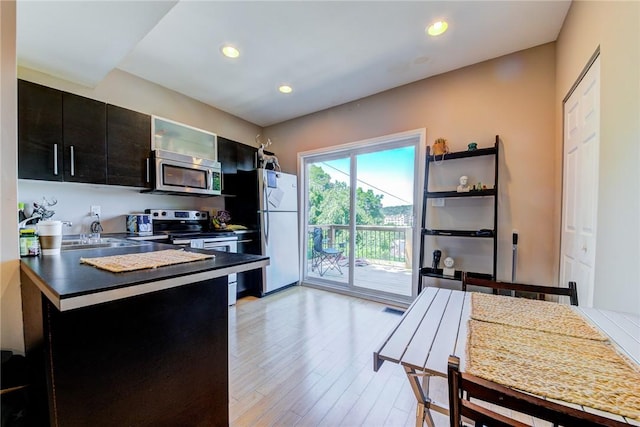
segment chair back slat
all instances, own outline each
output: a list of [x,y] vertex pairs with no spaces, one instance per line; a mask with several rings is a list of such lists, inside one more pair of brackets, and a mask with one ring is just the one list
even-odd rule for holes
[[495,294],[499,290],[517,291],[535,293],[541,295],[543,300],[545,294],[549,294],[569,297],[571,305],[578,306],[577,286],[575,282],[569,282],[567,287],[544,286],[540,285],[498,281],[474,277],[465,272],[462,275],[462,290],[466,292],[469,285],[489,288],[493,289]]

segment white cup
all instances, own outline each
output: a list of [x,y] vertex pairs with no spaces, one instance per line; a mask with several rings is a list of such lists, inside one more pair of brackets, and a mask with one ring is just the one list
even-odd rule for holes
[[62,239],[62,222],[60,221],[45,220],[38,223],[37,226],[41,249],[43,255],[55,255],[60,254],[60,251]]

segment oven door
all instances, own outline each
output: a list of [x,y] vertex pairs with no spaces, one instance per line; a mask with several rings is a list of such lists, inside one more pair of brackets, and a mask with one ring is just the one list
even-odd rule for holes
[[213,250],[225,252],[237,253],[237,239],[233,240],[229,240],[209,239],[204,238],[200,239],[192,239],[190,242],[190,247],[195,248]]
[[[237,237],[234,239],[209,239],[205,238],[199,239],[192,239],[189,245],[193,248],[212,250],[233,253],[237,253]],[[228,275],[228,282],[230,287],[229,292],[229,305],[235,304],[236,299],[237,279],[237,273],[232,273]]]

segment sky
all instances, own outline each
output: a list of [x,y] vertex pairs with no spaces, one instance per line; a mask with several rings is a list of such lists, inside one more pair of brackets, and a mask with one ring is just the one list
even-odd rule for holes
[[[383,195],[382,202],[383,207],[413,204],[413,184],[415,147],[411,146],[371,153],[356,155],[357,163],[358,185],[365,191],[371,189],[374,193]],[[350,158],[346,158],[321,162],[317,164],[336,181],[349,182],[349,166]]]

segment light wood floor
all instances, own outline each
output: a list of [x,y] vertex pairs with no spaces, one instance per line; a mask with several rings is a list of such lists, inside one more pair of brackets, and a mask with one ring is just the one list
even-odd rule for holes
[[[398,365],[386,362],[376,374],[373,370],[372,353],[401,317],[397,314],[385,311],[385,305],[315,289],[298,286],[261,299],[243,298],[229,311],[230,381],[230,414],[231,426],[362,426],[415,426],[416,402],[402,368]],[[448,426],[448,418],[435,413],[434,418],[438,426]],[[446,393],[446,381],[439,387],[431,386],[431,394]]]

